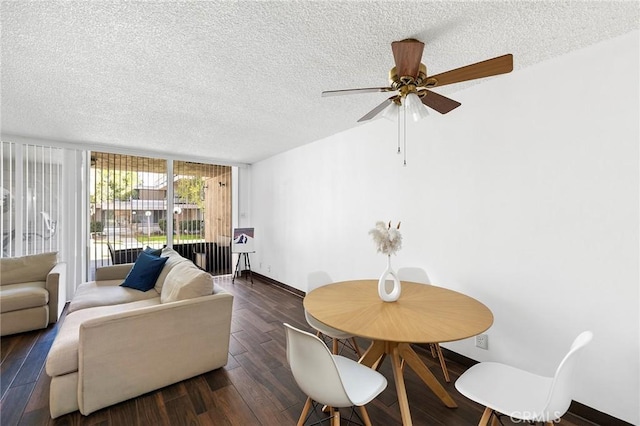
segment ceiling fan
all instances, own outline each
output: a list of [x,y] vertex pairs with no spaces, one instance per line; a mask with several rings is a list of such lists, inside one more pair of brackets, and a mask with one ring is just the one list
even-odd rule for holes
[[403,99],[407,100],[406,104],[413,103],[419,105],[418,99],[425,105],[444,115],[462,104],[429,89],[455,83],[507,73],[513,71],[513,54],[508,54],[469,65],[434,75],[428,76],[426,66],[421,62],[424,45],[421,41],[414,39],[405,39],[391,44],[395,65],[389,72],[390,87],[378,87],[323,91],[322,97],[362,93],[385,92],[397,92],[358,120],[360,122],[372,119],[379,114],[392,103],[399,106],[404,104]]

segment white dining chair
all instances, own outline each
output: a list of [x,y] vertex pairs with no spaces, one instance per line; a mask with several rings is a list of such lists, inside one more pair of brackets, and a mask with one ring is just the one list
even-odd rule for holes
[[572,399],[572,376],[578,353],[592,340],[593,334],[589,330],[579,334],[557,368],[553,377],[546,377],[504,364],[495,362],[481,362],[471,367],[462,374],[455,383],[456,389],[464,396],[486,407],[478,426],[489,425],[491,417],[499,413],[510,417],[515,421],[521,422],[525,421],[542,422],[549,426],[555,423],[565,414],[569,407]]
[[[406,281],[424,284],[430,284],[430,280],[425,270],[419,267],[403,267],[398,269],[398,276],[401,282]],[[450,382],[450,378],[444,357],[440,346],[438,342],[430,344],[431,353],[434,358],[438,358],[446,382]]]
[[333,426],[338,426],[340,422],[340,414],[338,408],[355,407],[359,409],[361,419],[365,425],[372,425],[365,405],[378,396],[387,386],[387,379],[378,372],[355,361],[342,356],[332,354],[322,340],[313,334],[305,332],[285,323],[287,360],[295,380],[302,391],[308,396],[300,416],[297,425],[303,425],[312,406],[314,410],[320,404],[328,406]]
[[[321,338],[323,335],[330,338],[332,342],[332,351],[335,355],[339,353],[339,345],[350,347],[356,354],[360,358],[362,354],[354,336],[329,326],[319,321],[309,314],[305,309],[305,317],[308,324],[317,331],[317,336]],[[308,282],[307,293],[317,288],[332,283],[333,281],[329,274],[323,271],[316,271],[308,274]]]

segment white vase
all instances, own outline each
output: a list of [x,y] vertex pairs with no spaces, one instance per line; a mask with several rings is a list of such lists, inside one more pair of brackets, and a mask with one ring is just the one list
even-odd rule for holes
[[379,279],[378,284],[378,292],[381,299],[386,302],[393,302],[399,299],[401,292],[401,284],[396,272],[391,268],[391,258],[389,254],[388,258],[387,267]]

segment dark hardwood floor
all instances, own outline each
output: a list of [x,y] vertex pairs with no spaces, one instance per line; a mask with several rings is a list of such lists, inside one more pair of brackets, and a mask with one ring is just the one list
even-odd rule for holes
[[[235,295],[229,361],[225,367],[164,388],[85,416],[77,412],[52,420],[49,415],[49,379],[44,370],[45,359],[57,331],[57,325],[44,330],[3,337],[1,341],[0,385],[1,389],[0,422],[2,426],[25,425],[98,425],[109,426],[134,425],[295,425],[306,398],[294,382],[286,361],[283,322],[311,331],[305,321],[301,298],[277,287],[256,280],[253,287],[243,279],[237,279],[233,286],[230,277],[219,277],[217,282]],[[447,409],[429,390],[410,369],[405,369],[405,378],[413,420],[415,425],[476,425],[481,416],[483,408],[460,395],[452,384],[465,368],[453,361],[447,361],[452,383],[445,383],[439,366],[426,351],[419,350],[420,355],[452,395],[459,408]],[[388,362],[384,362],[381,371],[389,381],[387,389],[367,406],[373,425],[397,425],[401,423],[393,379]],[[560,424],[568,426],[594,424],[567,412]],[[513,424],[507,419],[502,418],[504,424]],[[366,348],[367,342],[363,340],[359,344]],[[344,355],[356,357],[345,351]]]

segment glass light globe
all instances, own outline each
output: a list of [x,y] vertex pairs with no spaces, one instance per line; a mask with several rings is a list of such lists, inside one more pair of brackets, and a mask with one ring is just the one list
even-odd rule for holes
[[416,93],[409,93],[404,100],[403,105],[406,110],[407,115],[414,121],[418,121],[425,118],[429,115],[427,108],[422,102],[419,97]]

